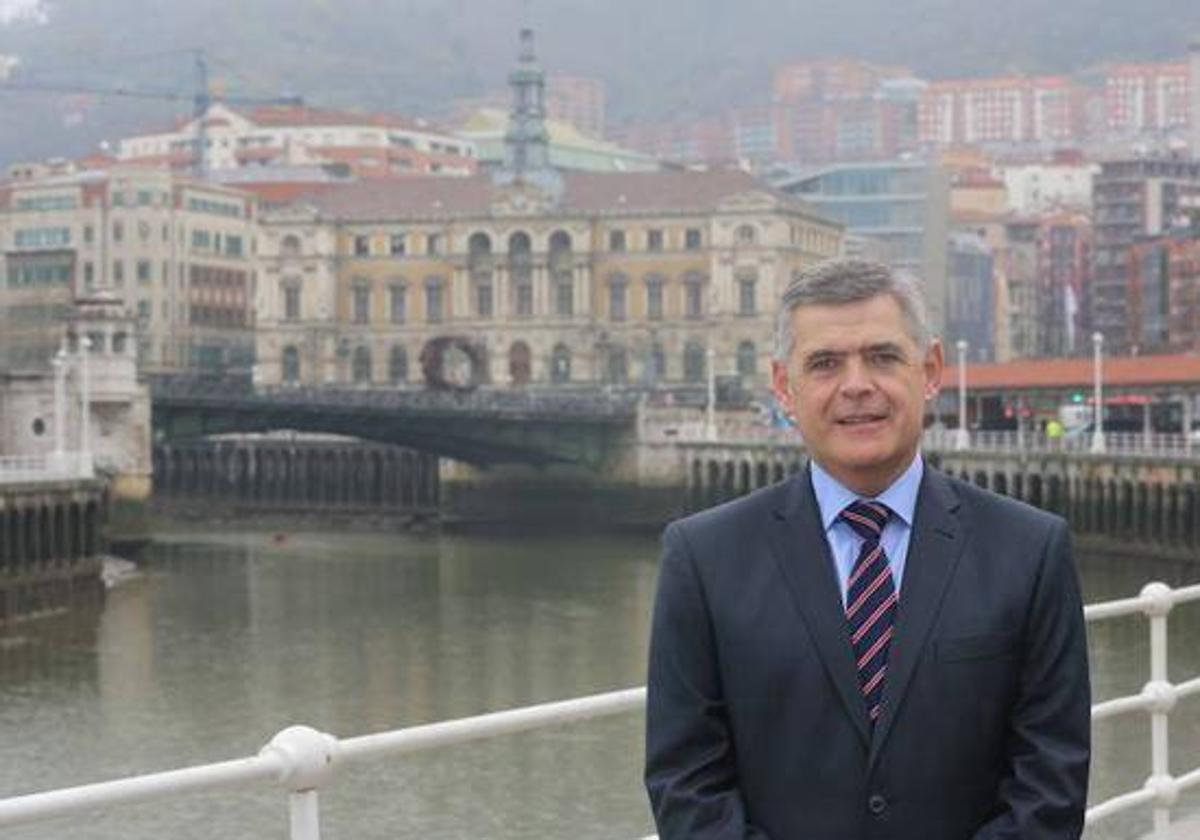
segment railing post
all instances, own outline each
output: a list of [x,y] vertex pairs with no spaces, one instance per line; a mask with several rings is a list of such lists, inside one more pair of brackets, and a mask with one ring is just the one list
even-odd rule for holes
[[277,756],[281,763],[279,781],[289,790],[290,840],[320,840],[318,789],[327,781],[332,772],[338,749],[338,741],[335,737],[305,726],[292,726],[278,733],[260,753]]
[[1155,703],[1151,710],[1151,777],[1148,784],[1159,791],[1153,806],[1153,821],[1155,836],[1164,836],[1170,824],[1171,782],[1169,763],[1169,716],[1173,698],[1168,680],[1167,659],[1168,617],[1172,604],[1170,587],[1155,581],[1145,586],[1140,594],[1151,602],[1146,607],[1150,628],[1150,685],[1166,691],[1165,702]]
[[290,840],[320,840],[319,807],[318,793],[315,789],[291,793],[289,797],[290,823]]

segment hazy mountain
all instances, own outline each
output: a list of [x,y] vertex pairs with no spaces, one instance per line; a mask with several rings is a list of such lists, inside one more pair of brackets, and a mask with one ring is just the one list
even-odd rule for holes
[[[207,0],[197,3],[164,3],[160,0],[49,0],[47,24],[22,23],[0,28],[0,53],[19,55],[25,77],[107,87],[122,85],[187,92],[193,83],[191,59],[179,50],[202,46],[211,53],[213,79],[231,93],[268,96],[291,91],[319,104],[384,108],[435,115],[450,97],[478,94],[501,85],[514,56],[517,28],[527,18],[537,29],[540,58],[550,71],[596,75],[609,81],[611,119],[711,111],[742,102],[766,99],[772,65],[791,58],[844,55],[908,65],[919,75],[935,77],[1012,72],[1080,71],[1102,60],[1182,57],[1189,33],[1200,34],[1200,3],[1193,0],[1059,0],[842,0],[838,3],[809,0],[526,0]],[[62,95],[0,93],[0,161],[23,155],[81,152],[101,138],[160,124],[189,106]]]

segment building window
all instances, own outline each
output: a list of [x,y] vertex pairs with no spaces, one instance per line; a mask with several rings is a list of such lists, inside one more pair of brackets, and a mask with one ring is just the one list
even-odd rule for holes
[[561,279],[556,283],[555,294],[555,300],[556,314],[560,317],[573,317],[573,285],[568,278],[565,280]]
[[522,282],[515,287],[516,297],[516,314],[520,317],[529,317],[533,315],[533,288],[532,283],[526,282]]
[[611,230],[609,233],[609,250],[615,252],[624,252],[626,249],[626,235],[624,230]]
[[371,354],[369,348],[365,346],[360,346],[355,349],[352,364],[352,374],[353,382],[357,384],[368,384],[371,380]]
[[392,234],[390,237],[390,253],[395,256],[402,256],[406,254],[406,238],[404,234]]
[[113,222],[113,238],[114,242],[122,242],[124,238],[124,229],[123,222],[119,220]]
[[429,324],[442,322],[444,315],[443,285],[441,279],[432,279],[427,281],[425,290],[426,296],[426,320]]
[[756,240],[756,235],[755,228],[751,225],[746,224],[738,227],[735,232],[735,244],[741,246],[751,246],[755,244]]
[[94,229],[92,225],[85,225],[83,229],[83,239],[85,244],[91,244],[94,240]]
[[756,278],[749,276],[745,276],[738,279],[739,310],[739,314],[744,315],[754,315],[756,312]]
[[623,384],[627,382],[628,376],[628,365],[627,354],[624,348],[618,345],[612,345],[607,349],[606,382],[613,384]]
[[652,251],[662,251],[664,246],[664,232],[660,229],[650,229],[647,233],[647,250]]
[[699,250],[702,246],[702,237],[701,230],[697,228],[688,228],[685,232],[685,250]]
[[666,379],[666,354],[662,343],[654,342],[650,349],[650,371],[653,382],[659,382]]
[[354,324],[365,324],[369,323],[370,315],[370,287],[358,286],[353,289],[353,306],[352,319]]
[[406,321],[407,315],[407,290],[406,285],[399,283],[391,286],[389,291],[390,297],[390,320],[392,324],[402,324]]
[[494,312],[493,289],[491,282],[484,282],[476,284],[476,306],[477,316],[484,319],[493,317]]
[[280,248],[281,256],[286,257],[295,257],[301,255],[301,244],[300,240],[297,236],[289,234],[282,239]]
[[294,281],[284,285],[284,319],[288,321],[296,321],[300,319],[301,315],[301,289]]
[[664,286],[663,279],[658,276],[651,276],[646,278],[646,317],[650,320],[661,320],[663,316],[663,290]]
[[151,283],[151,264],[149,260],[137,260],[136,265],[136,278],[139,284],[143,285]]
[[571,376],[571,351],[566,345],[560,343],[554,347],[551,357],[550,372],[551,382],[558,384],[570,382]]
[[354,254],[357,256],[369,256],[370,252],[370,237],[365,235],[358,235],[354,237]]
[[94,264],[89,261],[84,263],[84,284],[86,289],[91,289],[94,284]]
[[756,349],[754,343],[749,341],[743,341],[738,345],[737,352],[737,369],[738,375],[744,379],[753,379],[756,374]]
[[293,384],[298,383],[300,379],[300,358],[298,349],[294,346],[288,346],[284,348],[282,359],[282,379],[284,383]]
[[611,321],[624,321],[627,315],[626,298],[627,284],[624,278],[619,276],[615,276],[609,279],[609,316]]
[[231,234],[226,236],[225,241],[225,252],[227,256],[235,257],[239,257],[243,256],[243,241],[241,236]]
[[441,234],[428,234],[427,241],[427,252],[431,255],[438,255],[442,253],[443,249],[443,238]]
[[689,342],[685,345],[683,360],[684,378],[687,383],[699,383],[705,380],[706,352],[704,347],[696,342]]
[[124,285],[124,264],[122,260],[114,260],[113,265],[113,281],[114,285],[120,287]]
[[699,276],[691,275],[685,279],[684,287],[685,293],[685,317],[689,319],[699,319],[703,317],[703,281]]
[[389,359],[389,381],[393,384],[403,384],[407,382],[408,378],[408,360],[406,348],[402,345],[394,345],[391,349]]

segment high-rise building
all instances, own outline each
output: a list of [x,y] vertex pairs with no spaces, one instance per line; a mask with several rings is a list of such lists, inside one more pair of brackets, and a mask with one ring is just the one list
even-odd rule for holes
[[1170,62],[1115,65],[1109,68],[1104,77],[1104,96],[1106,127],[1109,133],[1125,136],[1181,134],[1187,130],[1189,123],[1189,68],[1187,62]]
[[1196,38],[1189,45],[1188,59],[1189,69],[1189,86],[1190,100],[1189,107],[1190,137],[1189,142],[1192,158],[1200,160],[1200,38]]
[[773,95],[777,158],[784,161],[802,163],[818,163],[888,159],[916,149],[916,126],[917,104],[924,83],[912,78],[906,68],[877,66],[865,62],[843,59],[791,63],[780,67],[774,73]]
[[145,370],[249,368],[252,358],[255,225],[255,202],[249,194],[156,169],[120,166],[111,169],[44,174],[31,180],[11,182],[4,188],[0,208],[0,326],[7,367],[44,367],[57,347],[74,301],[95,291],[106,290],[122,300],[127,311],[138,320],[138,360]]
[[1033,143],[1046,144],[1070,143],[1080,139],[1083,123],[1083,89],[1065,77],[1004,77],[936,81],[931,83],[921,97],[918,119],[920,141],[931,148],[962,144],[1008,145]]
[[919,162],[893,161],[853,164],[837,164],[789,173],[785,171],[772,179],[778,188],[809,203],[820,213],[843,224],[847,233],[882,242],[895,266],[908,271],[922,281],[926,289],[932,324],[940,335],[944,333],[947,286],[947,247],[949,227],[949,175],[943,168]]
[[1148,349],[1147,340],[1154,342],[1161,331],[1143,335],[1143,327],[1153,327],[1150,321],[1139,317],[1134,307],[1145,308],[1146,295],[1130,286],[1130,248],[1139,238],[1160,236],[1168,232],[1200,190],[1200,161],[1189,161],[1177,158],[1154,157],[1111,161],[1102,164],[1093,184],[1094,236],[1093,266],[1087,306],[1091,327],[1104,335],[1106,348],[1117,353]]

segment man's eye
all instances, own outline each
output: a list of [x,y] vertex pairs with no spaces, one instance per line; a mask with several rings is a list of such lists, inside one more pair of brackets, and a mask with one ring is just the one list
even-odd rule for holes
[[871,355],[871,361],[878,365],[886,365],[895,364],[903,361],[902,357],[899,353],[892,351],[879,351]]
[[808,369],[815,371],[825,371],[834,369],[837,364],[837,360],[831,357],[824,357],[811,360],[808,365]]

